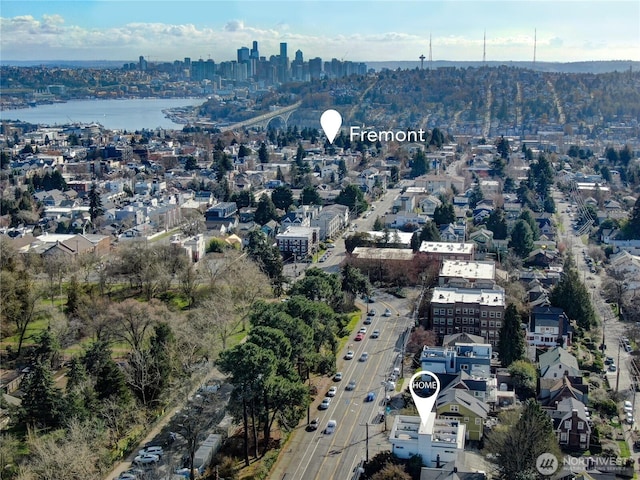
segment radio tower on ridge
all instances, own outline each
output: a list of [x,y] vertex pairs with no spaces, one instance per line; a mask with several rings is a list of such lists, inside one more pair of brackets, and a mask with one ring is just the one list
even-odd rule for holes
[[430,33],[429,51],[429,70],[432,70],[432,38]]
[[537,38],[537,29],[534,29],[534,43],[533,62],[533,66],[535,67],[536,60],[536,56]]
[[483,44],[483,58],[482,62],[484,67],[486,63],[486,30],[484,31]]

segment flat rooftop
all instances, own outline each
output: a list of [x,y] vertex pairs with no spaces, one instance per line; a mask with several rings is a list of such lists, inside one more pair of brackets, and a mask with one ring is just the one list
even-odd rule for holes
[[413,249],[376,248],[372,247],[357,247],[352,251],[352,256],[360,259],[383,260],[393,260],[412,261],[414,257]]
[[505,294],[503,290],[491,289],[475,289],[453,288],[434,288],[432,298],[432,303],[441,304],[454,304],[458,303],[465,304],[475,304],[488,306],[505,307]]
[[470,255],[474,253],[474,243],[435,242],[430,242],[424,241],[421,245],[419,251],[425,253],[439,253],[462,254],[466,254]]
[[452,260],[444,259],[442,265],[440,275],[442,277],[447,277],[471,279],[482,280],[495,280],[495,262],[472,261]]

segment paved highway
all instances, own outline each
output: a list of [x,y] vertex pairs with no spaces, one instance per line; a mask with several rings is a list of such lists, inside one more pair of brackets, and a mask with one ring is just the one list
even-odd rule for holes
[[[405,332],[410,324],[406,302],[386,294],[377,294],[375,303],[369,304],[369,309],[375,309],[376,315],[371,315],[372,323],[366,326],[363,321],[368,315],[364,311],[356,329],[338,359],[338,370],[343,373],[343,381],[335,381],[329,377],[313,382],[318,385],[319,391],[311,407],[310,419],[320,418],[319,428],[315,431],[306,431],[306,421],[297,428],[269,478],[274,479],[349,479],[357,463],[368,456],[372,458],[377,452],[390,449],[384,423],[380,421],[380,413],[384,411],[385,388],[383,384],[398,364]],[[318,406],[330,386],[335,386],[339,389],[327,410],[319,410]],[[334,433],[328,435],[324,430],[330,418],[338,423]],[[368,329],[363,341],[354,341],[355,334],[362,326]],[[349,348],[355,352],[353,360],[345,360],[344,356]],[[350,391],[345,388],[352,379],[356,381],[356,388]],[[370,391],[376,395],[374,401],[366,402],[365,398]],[[379,338],[372,338],[371,334],[377,328],[380,332]],[[368,361],[359,360],[363,352],[368,352]],[[382,316],[386,308],[391,309],[391,317]]]

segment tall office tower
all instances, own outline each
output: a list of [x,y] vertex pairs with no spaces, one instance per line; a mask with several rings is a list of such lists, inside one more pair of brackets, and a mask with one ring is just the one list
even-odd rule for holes
[[303,63],[303,53],[301,50],[297,50],[295,53],[295,60],[293,60],[297,63]]
[[147,60],[145,60],[144,56],[139,56],[139,62],[138,66],[140,71],[146,71],[148,66]]
[[242,47],[237,50],[237,61],[238,63],[242,63],[249,62],[250,56],[250,52],[249,48],[245,47]]
[[259,59],[258,43],[257,41],[253,41],[252,48],[250,52],[250,57],[253,59]]
[[309,72],[311,79],[315,80],[321,78],[322,68],[322,59],[319,57],[315,57],[317,58],[310,59],[308,63],[309,65]]
[[287,53],[287,43],[283,41],[280,45],[280,54],[278,58],[278,81],[283,82],[287,82],[289,79],[289,67]]
[[186,68],[190,68],[191,66],[191,58],[189,57],[185,57],[183,62],[183,66]]
[[286,65],[287,61],[287,44],[286,42],[282,42],[281,44],[280,42],[280,63]]

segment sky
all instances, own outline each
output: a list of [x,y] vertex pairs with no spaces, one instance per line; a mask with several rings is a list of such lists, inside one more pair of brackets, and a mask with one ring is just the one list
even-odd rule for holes
[[486,35],[486,61],[533,61],[535,37],[536,61],[563,62],[610,60],[640,60],[640,0],[493,0],[422,0],[404,1],[382,0],[325,0],[321,1],[219,0],[2,0],[0,4],[0,60],[109,60],[136,61],[141,54],[151,62],[210,58],[217,62],[235,60],[237,49],[258,40],[260,56],[278,55],[280,42],[287,42],[290,60],[298,49],[303,51],[305,60],[318,56],[326,60],[333,58],[355,61],[388,61],[417,60],[421,54],[428,58],[431,43],[432,60],[482,61]]

